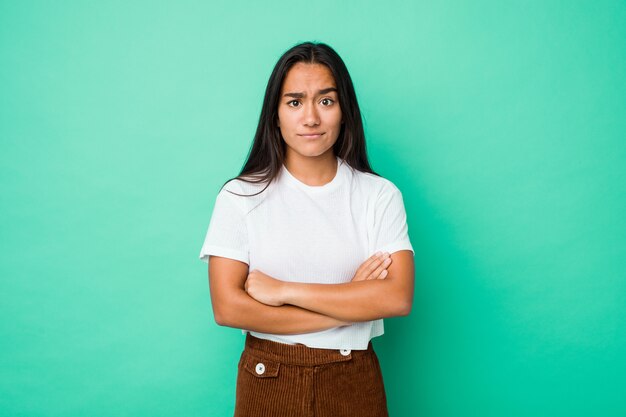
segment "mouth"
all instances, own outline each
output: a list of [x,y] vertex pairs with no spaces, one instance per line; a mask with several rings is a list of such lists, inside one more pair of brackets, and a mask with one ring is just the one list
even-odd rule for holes
[[297,136],[305,137],[303,138],[313,139],[321,137],[321,136],[326,133],[324,132],[320,133],[308,134],[300,134]]

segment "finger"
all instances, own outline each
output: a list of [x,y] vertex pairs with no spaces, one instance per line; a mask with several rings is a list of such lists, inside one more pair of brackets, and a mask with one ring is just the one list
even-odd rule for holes
[[392,262],[392,258],[390,257],[383,262],[384,269],[379,276],[378,279],[385,279],[388,275],[388,268],[391,264]]
[[364,262],[360,265],[359,270],[363,271],[366,270],[382,256],[384,254],[381,252],[377,252],[371,256]]
[[384,254],[379,251],[374,254],[361,264],[355,273],[353,281],[358,281],[367,279],[368,275],[369,275],[374,267],[371,265],[375,265],[378,262],[380,262],[380,257]]
[[383,253],[367,266],[365,274],[366,275],[365,279],[376,279],[377,277],[377,272],[376,272],[382,265],[384,261],[389,255],[388,253]]
[[383,259],[381,263],[379,263],[377,267],[372,271],[368,277],[368,279],[377,279],[381,278],[381,275],[387,268],[391,263],[391,257],[387,257]]
[[366,273],[366,278],[364,279],[376,279],[378,276],[379,272],[375,272],[380,268],[384,261],[389,255],[386,253],[382,253],[379,257],[369,264],[366,270],[365,275]]

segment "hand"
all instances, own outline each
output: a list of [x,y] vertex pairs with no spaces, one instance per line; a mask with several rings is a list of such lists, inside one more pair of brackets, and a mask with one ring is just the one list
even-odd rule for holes
[[388,252],[383,253],[377,252],[360,265],[351,281],[359,281],[377,279],[385,279],[388,273],[387,268],[391,264],[392,260]]
[[245,284],[245,290],[252,298],[264,304],[271,306],[280,306],[284,304],[281,297],[285,286],[285,282],[276,279],[258,270],[254,269],[248,275]]

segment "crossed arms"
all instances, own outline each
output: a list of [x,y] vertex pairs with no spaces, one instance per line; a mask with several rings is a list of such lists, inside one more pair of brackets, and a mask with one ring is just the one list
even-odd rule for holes
[[411,309],[413,297],[414,265],[412,252],[408,250],[402,250],[393,253],[387,257],[374,255],[361,264],[351,282],[339,284],[309,284],[281,281],[257,270],[249,271],[248,264],[228,258],[209,256],[209,283],[214,316],[219,325],[273,334],[293,334],[314,332],[358,322],[390,317],[408,315]]

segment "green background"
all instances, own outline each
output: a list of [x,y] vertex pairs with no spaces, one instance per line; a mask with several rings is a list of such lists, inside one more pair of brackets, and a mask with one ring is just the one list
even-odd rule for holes
[[244,342],[239,330],[216,326],[212,318],[205,265],[198,258],[219,186],[240,170],[254,135],[266,82],[277,58],[291,46],[306,39],[326,42],[339,51],[351,72],[364,117],[372,167],[401,188],[407,209],[410,236],[416,252],[416,288],[414,308],[410,317],[386,320],[386,334],[374,341],[383,367],[391,416],[482,417],[625,416],[626,412],[626,44],[626,2],[618,1],[341,2],[327,1],[250,2],[70,2],[0,1],[0,231],[0,415],[5,416],[227,416],[233,412],[236,365]]

